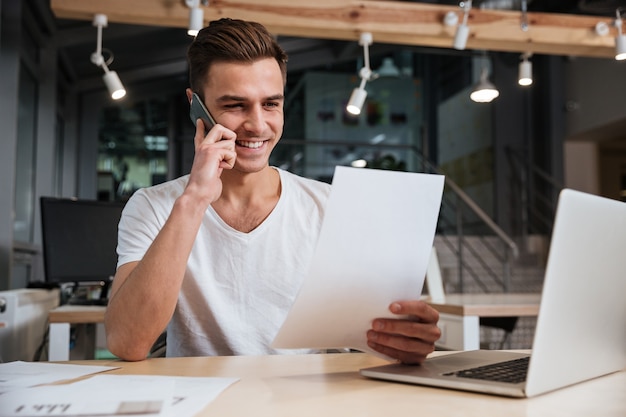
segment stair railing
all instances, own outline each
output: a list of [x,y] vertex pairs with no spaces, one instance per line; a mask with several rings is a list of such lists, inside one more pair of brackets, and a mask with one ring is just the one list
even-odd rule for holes
[[544,170],[523,157],[520,152],[508,146],[505,151],[513,171],[511,191],[513,195],[520,196],[519,215],[521,221],[519,234],[525,241],[528,235],[533,233],[545,235],[550,235],[552,229],[558,196],[564,185]]

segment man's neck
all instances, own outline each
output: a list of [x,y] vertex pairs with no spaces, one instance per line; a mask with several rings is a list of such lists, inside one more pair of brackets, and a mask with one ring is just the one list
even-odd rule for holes
[[278,202],[281,194],[281,183],[279,173],[271,167],[266,167],[260,172],[243,174],[231,171],[222,173],[223,189],[222,194],[219,199],[211,205],[222,219],[233,228],[242,232],[247,233],[257,228],[270,214]]
[[222,194],[218,200],[219,201],[234,203],[237,201],[248,202],[259,199],[263,199],[280,194],[280,181],[278,172],[272,167],[267,166],[263,170],[252,173],[244,173],[233,170],[224,170],[221,175],[223,186]]

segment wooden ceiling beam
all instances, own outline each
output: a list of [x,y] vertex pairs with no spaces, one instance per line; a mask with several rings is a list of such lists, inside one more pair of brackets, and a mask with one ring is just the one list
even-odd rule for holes
[[[443,21],[446,12],[453,11],[462,17],[460,7],[401,1],[347,0],[210,0],[205,9],[205,21],[209,21],[224,17],[252,20],[262,23],[275,35],[358,41],[361,32],[372,32],[374,42],[445,48],[452,48],[455,28],[444,26]],[[613,58],[615,29],[612,18],[563,14],[541,13],[528,13],[529,30],[521,31],[521,12],[472,9],[469,16],[470,35],[467,44],[467,49],[536,53],[540,54]],[[51,0],[51,8],[58,18],[92,20],[95,13],[107,14],[109,22],[187,28],[189,12],[184,0]],[[610,33],[604,37],[595,34],[595,25],[599,22],[607,23]]]

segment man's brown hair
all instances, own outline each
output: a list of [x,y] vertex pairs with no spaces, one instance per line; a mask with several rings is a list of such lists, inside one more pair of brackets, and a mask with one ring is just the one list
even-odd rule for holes
[[286,80],[286,70],[287,54],[280,46],[276,40],[263,25],[254,22],[225,18],[217,20],[210,22],[208,26],[202,29],[188,48],[187,55],[189,67],[189,79],[191,89],[202,96],[203,87],[206,82],[210,66],[215,62],[238,62],[251,63],[264,58],[275,58],[281,70],[284,84]]

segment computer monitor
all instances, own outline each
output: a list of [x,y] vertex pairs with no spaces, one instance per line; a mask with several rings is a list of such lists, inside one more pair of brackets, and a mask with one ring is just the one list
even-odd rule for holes
[[117,262],[117,229],[124,203],[118,202],[111,202],[65,198],[41,197],[40,201],[42,225],[42,237],[45,280],[49,284],[75,283],[75,287],[80,285],[95,284],[102,285],[101,295],[104,299],[108,290],[108,285],[115,273]]

